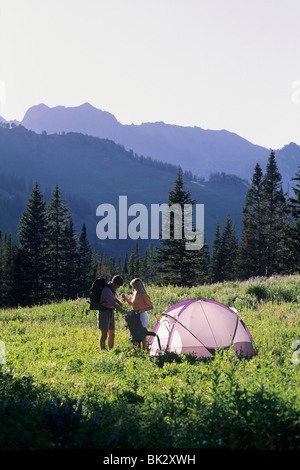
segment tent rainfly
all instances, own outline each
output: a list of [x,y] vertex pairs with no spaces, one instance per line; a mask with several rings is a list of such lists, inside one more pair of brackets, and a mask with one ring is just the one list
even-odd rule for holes
[[217,348],[229,348],[232,344],[232,349],[241,357],[254,355],[253,340],[245,324],[237,315],[237,311],[213,300],[204,299],[198,300],[192,299],[176,304],[163,312],[162,317],[156,324],[153,330],[160,339],[160,347],[156,335],[149,339],[150,350],[149,348],[150,355],[157,355],[168,351],[185,354],[190,353],[200,357],[212,357]]

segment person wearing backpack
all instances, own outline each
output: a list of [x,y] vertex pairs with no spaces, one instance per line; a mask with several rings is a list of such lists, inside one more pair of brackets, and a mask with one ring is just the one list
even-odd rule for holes
[[119,287],[123,285],[123,278],[119,275],[115,275],[112,279],[108,284],[104,286],[101,292],[100,302],[100,306],[97,317],[98,323],[98,327],[101,331],[99,343],[101,351],[106,348],[106,341],[107,339],[108,350],[112,349],[114,345],[115,331],[115,322],[114,311],[115,309],[123,313],[127,313],[125,309],[123,309],[123,304],[117,299],[116,292]]

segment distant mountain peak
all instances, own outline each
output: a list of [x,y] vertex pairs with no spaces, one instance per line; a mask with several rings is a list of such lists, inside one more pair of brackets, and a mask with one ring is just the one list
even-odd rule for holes
[[[95,137],[112,140],[139,155],[148,156],[163,162],[181,166],[183,170],[188,170],[199,176],[208,177],[212,170],[236,175],[243,179],[250,179],[257,161],[264,167],[270,154],[271,150],[252,143],[235,133],[225,129],[217,130],[204,129],[197,126],[191,127],[186,127],[173,124],[167,124],[161,121],[126,125],[121,124],[113,114],[95,107],[86,102],[74,107],[55,106],[51,108],[43,103],[28,109],[21,124],[28,129],[40,133],[45,130],[48,134],[75,132]],[[289,162],[281,162],[280,169],[283,173],[283,180],[288,181],[293,173],[295,165],[298,161],[299,147],[292,143],[277,152],[280,158],[284,154],[292,154],[292,165],[289,169]]]

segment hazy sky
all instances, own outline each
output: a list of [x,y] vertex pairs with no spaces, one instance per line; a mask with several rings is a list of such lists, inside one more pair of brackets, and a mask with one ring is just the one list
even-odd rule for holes
[[123,124],[159,121],[186,126],[197,126],[207,129],[225,129],[238,134],[254,143],[276,149],[292,141],[300,144],[300,0],[0,0],[0,114],[6,119],[22,119],[27,109],[36,104],[75,106],[88,102],[100,109],[111,112]]

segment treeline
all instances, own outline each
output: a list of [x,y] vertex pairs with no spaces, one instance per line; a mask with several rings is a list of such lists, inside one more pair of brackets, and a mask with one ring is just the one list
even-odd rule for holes
[[37,182],[33,189],[26,208],[19,220],[18,243],[14,242],[11,234],[0,234],[0,306],[10,307],[39,304],[78,296],[84,294],[94,278],[97,268],[97,254],[93,252],[87,237],[85,224],[78,238],[74,228],[71,214],[57,185],[47,205]]
[[[274,152],[272,151],[268,161],[264,175],[259,164],[256,165],[243,210],[243,227],[242,238],[239,244],[236,232],[235,225],[230,216],[229,211],[223,231],[218,219],[215,234],[210,254],[206,242],[201,250],[189,251],[185,249],[185,239],[179,240],[161,240],[161,247],[157,249],[158,254],[156,259],[160,282],[186,286],[234,280],[244,280],[257,276],[264,276],[268,277],[274,274],[291,274],[300,272],[300,169],[292,180],[296,182],[292,196],[283,192],[281,175],[278,170]],[[169,204],[178,203],[182,206],[195,203],[190,192],[184,190],[183,175],[179,168],[174,188],[169,193]]]
[[222,237],[220,235],[220,227],[218,223],[212,250],[210,277],[211,283],[226,280],[245,280],[255,276],[264,276],[268,277],[274,274],[291,274],[300,272],[300,169],[292,180],[296,182],[292,195],[283,192],[281,175],[278,169],[274,152],[272,151],[268,160],[265,175],[259,164],[256,165],[250,186],[247,192],[245,204],[243,211],[243,229],[241,243],[237,243],[234,225],[228,218]]
[[[39,304],[64,299],[71,299],[88,294],[89,288],[96,276],[104,276],[108,281],[114,274],[121,274],[127,283],[135,277],[140,277],[147,283],[189,286],[220,282],[227,280],[244,280],[254,276],[270,276],[274,274],[291,274],[300,272],[300,168],[293,180],[295,184],[292,195],[283,193],[282,179],[277,167],[274,151],[270,153],[265,175],[257,163],[246,197],[244,210],[242,239],[238,240],[234,223],[229,212],[223,229],[217,219],[215,234],[210,252],[204,236],[204,246],[199,250],[186,250],[183,225],[181,239],[174,239],[174,221],[171,217],[170,231],[171,235],[170,239],[160,240],[160,245],[156,248],[151,241],[142,256],[137,240],[130,253],[126,253],[125,258],[109,256],[104,252],[99,253],[92,249],[87,236],[85,223],[79,237],[75,231],[70,211],[57,185],[47,204],[37,182],[34,188],[19,222],[18,243],[15,243],[10,235],[0,233],[0,307],[10,307]],[[169,204],[195,204],[190,192],[184,189],[183,172],[179,166],[174,187],[169,193]]]
[[210,175],[208,179],[209,182],[220,184],[244,184],[247,186],[249,186],[248,180],[246,179],[241,178],[236,175],[232,174],[227,174],[224,172],[212,172],[214,173],[210,173]]
[[[147,156],[147,157],[133,153],[133,150],[129,150],[129,153],[132,159],[142,164],[146,165],[163,170],[176,175],[178,167],[174,164],[156,159],[151,158],[153,157]],[[204,182],[206,178],[194,174],[189,170],[185,170],[183,174],[185,181],[199,181]]]
[[27,206],[20,219],[16,244],[10,234],[0,232],[0,307],[30,306],[65,299],[74,299],[80,296],[87,296],[93,280],[98,276],[103,276],[108,280],[117,273],[121,274],[127,283],[135,277],[141,276],[147,282],[152,283],[156,282],[154,259],[155,248],[152,242],[141,257],[138,241],[130,253],[126,253],[124,260],[93,250],[88,239],[84,223],[79,237],[75,230],[70,209],[66,203],[58,186],[56,186],[47,204],[38,183],[36,183],[28,200]]

